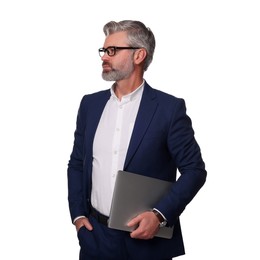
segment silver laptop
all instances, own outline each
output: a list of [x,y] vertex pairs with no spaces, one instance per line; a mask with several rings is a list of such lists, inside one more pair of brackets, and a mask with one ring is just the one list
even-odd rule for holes
[[[173,183],[165,181],[145,176],[124,171],[119,171],[116,179],[110,214],[108,222],[108,227],[112,228],[131,232],[134,228],[130,228],[126,225],[131,219],[135,217],[139,214],[145,211],[153,209],[155,204],[168,192]],[[169,227],[165,226],[167,227],[160,228],[156,236],[171,239],[173,232],[174,227]]]

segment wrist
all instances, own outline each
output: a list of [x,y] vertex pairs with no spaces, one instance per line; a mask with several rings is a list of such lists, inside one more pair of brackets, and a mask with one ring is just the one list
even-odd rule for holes
[[165,218],[163,218],[165,217],[161,215],[163,214],[159,214],[161,213],[156,210],[154,208],[152,211],[155,215],[157,218],[159,222],[159,226],[162,227],[166,226],[167,222]]
[[165,220],[161,214],[157,211],[153,209],[152,211],[158,219],[160,223],[164,221]]
[[75,224],[78,219],[82,219],[87,217],[84,216],[80,216],[76,217],[73,221],[73,224]]

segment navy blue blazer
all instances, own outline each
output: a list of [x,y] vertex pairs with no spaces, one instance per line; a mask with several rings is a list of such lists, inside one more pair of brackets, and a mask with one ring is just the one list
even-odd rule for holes
[[[155,238],[150,241],[147,246],[154,240],[152,246],[155,251],[153,254],[157,253],[161,256],[163,250],[168,250],[169,256],[175,256],[184,254],[184,249],[179,221],[179,217],[187,205],[193,198],[206,181],[206,172],[204,163],[201,155],[200,148],[195,139],[191,121],[187,114],[184,100],[162,92],[152,88],[145,82],[144,90],[128,150],[124,166],[124,170],[173,182],[171,191],[154,206],[164,214],[170,225],[175,225],[175,231],[172,239]],[[84,96],[81,102],[78,113],[73,150],[71,154],[68,166],[68,196],[70,212],[72,220],[76,217],[83,215],[88,216],[89,212],[91,188],[92,160],[92,148],[94,136],[103,110],[110,96],[110,89],[92,94]],[[177,167],[181,174],[176,182],[176,175]]]

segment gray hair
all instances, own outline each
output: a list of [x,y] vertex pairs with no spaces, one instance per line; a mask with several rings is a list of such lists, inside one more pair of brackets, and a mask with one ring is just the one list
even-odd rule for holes
[[153,33],[150,28],[146,27],[143,23],[139,21],[128,20],[124,20],[119,22],[111,21],[104,25],[103,30],[105,34],[105,36],[107,36],[114,33],[123,31],[127,32],[128,41],[130,46],[143,48],[147,50],[147,54],[144,65],[144,71],[146,71],[151,63],[153,59],[153,57],[155,46],[155,38]]

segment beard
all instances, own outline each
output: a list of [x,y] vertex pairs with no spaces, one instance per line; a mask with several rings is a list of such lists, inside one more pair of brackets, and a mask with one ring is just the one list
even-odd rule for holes
[[111,64],[107,62],[103,62],[103,65],[109,65],[111,69],[110,71],[103,70],[102,74],[102,78],[106,81],[119,81],[124,79],[129,78],[132,73],[134,69],[134,65],[133,62],[130,62],[122,64],[122,66],[117,69],[118,68],[113,68]]

